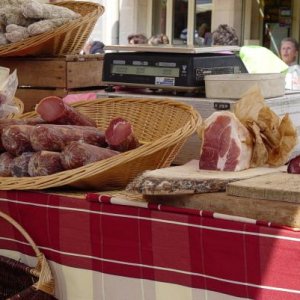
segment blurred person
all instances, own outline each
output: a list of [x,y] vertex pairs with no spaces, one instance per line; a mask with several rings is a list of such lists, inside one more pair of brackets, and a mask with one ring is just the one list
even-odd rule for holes
[[239,45],[239,39],[236,33],[235,29],[226,24],[220,24],[217,28],[217,29],[212,32],[212,37],[211,35],[212,40],[211,42],[212,46],[215,45]]
[[300,67],[297,61],[299,49],[299,44],[294,38],[288,37],[284,38],[281,42],[280,49],[280,56],[283,61],[288,65],[288,70],[286,74],[286,84],[285,88],[288,89],[295,90],[299,90],[300,88]]
[[105,44],[100,41],[95,41],[89,40],[85,45],[82,51],[82,54],[100,54],[104,53],[104,48]]
[[167,35],[163,34],[153,35],[148,41],[148,44],[152,45],[169,44],[169,39]]
[[90,48],[89,53],[92,54],[100,54],[104,53],[104,49],[105,45],[100,41],[93,41]]
[[128,43],[129,44],[147,44],[148,42],[148,40],[146,36],[142,34],[132,34],[127,37]]

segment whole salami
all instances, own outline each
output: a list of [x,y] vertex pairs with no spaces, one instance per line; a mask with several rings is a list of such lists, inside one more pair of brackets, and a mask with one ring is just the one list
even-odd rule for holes
[[11,172],[12,176],[19,177],[29,177],[28,168],[29,161],[32,156],[35,153],[33,152],[25,152],[21,154],[21,155],[14,158],[11,164]]
[[38,176],[45,176],[53,174],[64,170],[62,165],[61,162],[61,158],[60,153],[56,152],[46,151],[40,151],[35,153],[31,156],[31,157],[28,164],[28,171],[29,175],[33,177]]
[[61,153],[62,166],[66,169],[72,169],[86,165],[90,163],[102,160],[113,156],[119,154],[119,152],[106,148],[99,147],[92,145],[80,142],[72,142],[67,146],[64,149]]
[[107,145],[105,141],[104,133],[98,129],[94,127],[85,126],[65,125],[45,124],[37,125],[33,130],[30,137],[31,144],[34,150],[37,151],[45,150],[52,151],[60,151],[68,144],[72,141],[77,141],[81,140],[87,143],[99,146],[105,146]]
[[[46,122],[39,117],[31,117],[33,118],[21,119],[0,119],[0,138],[2,135],[3,129],[11,125],[32,125],[44,123]],[[0,139],[0,152],[2,152],[6,151],[2,144],[1,137]]]
[[0,155],[0,176],[4,177],[8,177],[12,176],[11,171],[12,166],[12,162],[14,158],[15,157],[11,154],[7,152],[5,152]]
[[300,155],[297,156],[290,160],[288,164],[287,171],[289,173],[296,174],[300,174]]
[[96,127],[96,122],[89,117],[76,110],[76,109],[63,102],[61,98],[54,96],[49,96],[42,99],[37,105],[35,110],[42,118],[49,123],[58,124],[65,124],[85,126],[91,126]]
[[108,127],[105,132],[105,138],[107,143],[111,149],[123,152],[137,148],[140,144],[138,140],[135,136],[134,134],[132,125],[126,120],[120,117],[119,117],[112,120],[111,121]]
[[11,125],[4,128],[3,129],[1,137],[2,144],[6,151],[16,156],[17,156],[24,152],[32,151],[32,148],[30,140],[30,135],[34,127],[35,126],[29,125]]

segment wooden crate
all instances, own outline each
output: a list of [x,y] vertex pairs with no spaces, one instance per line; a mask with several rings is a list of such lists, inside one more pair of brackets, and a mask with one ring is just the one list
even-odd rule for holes
[[96,89],[102,87],[103,54],[95,55],[69,55],[62,57],[49,58],[45,57],[10,57],[0,58],[0,66],[8,67],[12,70],[17,69],[19,84],[16,96],[24,102],[24,112],[31,111],[42,98],[50,95],[54,95],[62,97],[68,94],[73,93],[84,92]]

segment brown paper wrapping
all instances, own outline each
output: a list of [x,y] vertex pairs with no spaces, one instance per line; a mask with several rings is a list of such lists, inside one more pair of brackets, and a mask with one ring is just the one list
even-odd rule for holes
[[237,117],[247,128],[250,132],[253,138],[253,153],[250,166],[253,167],[257,167],[265,165],[274,166],[279,166],[283,165],[287,162],[292,151],[297,143],[297,131],[288,114],[281,118],[272,111],[266,104],[258,86],[256,85],[249,89],[235,105],[234,108],[234,112]]

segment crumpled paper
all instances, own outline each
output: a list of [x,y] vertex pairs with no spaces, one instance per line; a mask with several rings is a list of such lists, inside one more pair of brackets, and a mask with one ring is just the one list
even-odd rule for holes
[[293,123],[288,114],[286,114],[281,118],[270,109],[265,102],[259,87],[255,85],[247,91],[235,105],[234,108],[234,112],[236,116],[246,127],[252,135],[253,139],[253,153],[250,165],[250,167],[257,167],[267,165],[276,167],[283,165],[287,162],[292,151],[297,143],[297,131]]

